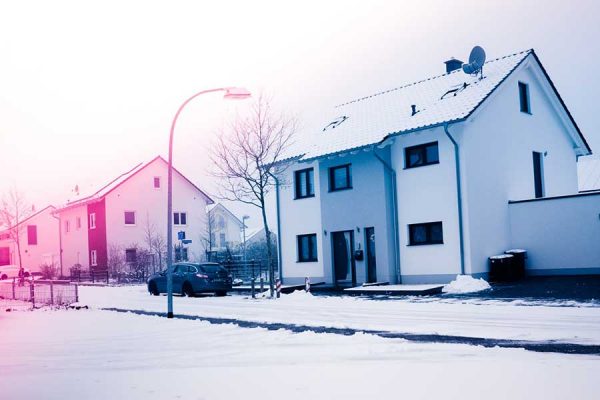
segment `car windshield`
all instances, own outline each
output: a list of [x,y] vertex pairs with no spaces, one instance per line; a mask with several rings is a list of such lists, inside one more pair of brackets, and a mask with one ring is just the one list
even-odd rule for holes
[[204,271],[208,273],[212,273],[221,272],[225,270],[223,267],[217,264],[204,264],[200,266]]

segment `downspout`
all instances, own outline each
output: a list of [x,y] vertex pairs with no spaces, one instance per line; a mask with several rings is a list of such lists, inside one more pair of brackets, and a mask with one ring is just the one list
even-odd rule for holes
[[456,176],[457,198],[458,215],[459,231],[460,251],[461,271],[461,275],[465,275],[464,237],[463,230],[462,203],[462,192],[461,188],[460,167],[459,148],[458,144],[448,130],[450,123],[446,123],[442,126],[444,127],[444,132],[454,145],[455,167]]
[[278,178],[274,174],[270,174],[275,181],[276,185],[276,209],[277,231],[277,249],[278,265],[278,269],[279,279],[283,285],[282,267],[281,240],[281,235],[280,212],[280,184]]
[[51,215],[58,220],[58,224],[59,242],[59,262],[60,266],[61,278],[63,277],[63,255],[62,240],[61,219],[52,213]]
[[379,160],[387,171],[391,174],[392,180],[392,203],[393,219],[394,243],[394,261],[397,277],[398,283],[401,283],[400,259],[399,240],[398,215],[397,190],[396,172],[391,165],[390,165],[377,154],[374,147],[373,152],[374,156]]

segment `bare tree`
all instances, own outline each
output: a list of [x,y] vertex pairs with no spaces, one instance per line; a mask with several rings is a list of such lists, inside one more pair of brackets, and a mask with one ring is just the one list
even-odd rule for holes
[[216,224],[215,219],[214,209],[207,211],[207,220],[205,232],[200,234],[200,241],[207,261],[211,261],[210,258],[210,253],[215,246],[214,240],[215,238],[215,228]]
[[166,250],[166,241],[163,235],[156,230],[155,224],[150,221],[149,215],[147,212],[146,220],[146,224],[144,228],[144,239],[147,248],[150,254],[156,256],[158,263],[159,271],[162,270],[162,256]]
[[26,202],[24,195],[15,188],[12,188],[2,200],[0,207],[0,225],[6,225],[6,232],[11,240],[15,243],[18,257],[18,264],[21,269],[22,267],[21,246],[21,242],[20,238],[25,227],[21,222],[33,214],[33,206]]
[[297,125],[296,120],[273,110],[270,99],[261,94],[252,106],[249,117],[239,117],[233,122],[228,130],[220,133],[216,144],[212,150],[211,156],[215,169],[213,175],[219,179],[220,197],[227,200],[236,201],[255,206],[261,210],[267,248],[267,260],[270,278],[269,277],[270,294],[273,298],[274,278],[274,267],[272,262],[271,233],[268,223],[265,204],[267,195],[276,183],[277,164],[284,156],[285,151],[291,144]]
[[122,247],[116,244],[110,244],[108,248],[108,255],[107,266],[111,275],[112,276],[116,277],[123,273],[125,269],[126,263],[124,252]]

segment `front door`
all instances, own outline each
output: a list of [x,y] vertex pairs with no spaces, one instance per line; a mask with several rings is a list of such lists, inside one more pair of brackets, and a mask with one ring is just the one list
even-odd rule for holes
[[355,267],[353,257],[354,248],[353,247],[353,231],[344,231],[340,232],[332,232],[333,264],[334,274],[334,278],[336,286],[353,286],[356,284],[355,271]]
[[365,241],[367,268],[367,283],[373,283],[377,281],[376,264],[375,238],[375,232],[373,227],[368,227],[370,228],[365,228]]

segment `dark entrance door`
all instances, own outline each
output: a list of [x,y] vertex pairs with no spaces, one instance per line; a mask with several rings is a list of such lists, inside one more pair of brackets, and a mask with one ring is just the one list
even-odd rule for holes
[[9,247],[0,247],[0,266],[10,264],[10,254]]
[[335,282],[336,286],[353,286],[356,284],[355,271],[355,267],[353,257],[354,250],[353,245],[353,231],[343,231],[341,232],[332,232],[333,262]]
[[377,281],[376,266],[375,231],[373,227],[368,227],[370,228],[365,228],[366,244],[365,248],[366,248],[367,274],[367,283],[373,283]]

